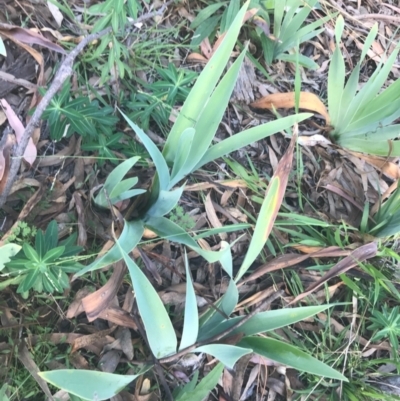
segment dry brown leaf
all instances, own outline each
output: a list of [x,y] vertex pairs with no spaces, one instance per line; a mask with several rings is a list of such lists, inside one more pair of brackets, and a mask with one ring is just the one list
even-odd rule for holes
[[108,307],[116,295],[122,282],[126,269],[124,264],[121,261],[114,264],[114,270],[112,275],[106,284],[96,291],[88,295],[82,299],[82,304],[87,316],[89,322],[91,322],[98,318],[102,311],[108,308]]
[[[211,195],[209,191],[204,204],[208,220],[213,228],[219,228],[223,227],[223,225],[218,218],[211,199]],[[219,235],[221,239],[225,241],[227,238],[227,233],[220,233]]]
[[99,317],[109,322],[121,327],[125,327],[133,329],[138,330],[137,326],[135,322],[129,313],[121,308],[116,306],[111,306],[99,313]]
[[297,302],[305,297],[318,288],[330,279],[334,277],[344,273],[350,269],[357,266],[360,263],[375,256],[377,252],[377,244],[373,242],[362,246],[353,251],[350,255],[341,260],[328,271],[316,282],[307,288],[303,293],[299,295],[292,301],[288,304],[290,305]]
[[39,162],[39,166],[42,167],[54,166],[59,165],[65,162],[65,158],[66,156],[70,156],[74,154],[76,147],[76,139],[74,135],[70,138],[68,145],[61,150],[56,155],[52,156],[46,156],[40,159]]
[[[9,104],[5,99],[0,99],[0,103],[11,127],[13,129],[18,143],[20,142],[24,133],[25,129],[22,123],[12,108]],[[23,156],[24,160],[28,162],[31,166],[35,160],[37,155],[37,151],[36,147],[33,142],[32,137],[29,140]]]
[[36,44],[65,55],[66,51],[60,46],[52,42],[46,38],[35,31],[11,25],[3,23],[0,23],[0,33],[10,39],[18,41],[25,44]]
[[[276,93],[268,95],[250,104],[250,106],[259,109],[266,109],[270,110],[274,108],[295,108],[295,92],[288,92],[286,93]],[[322,102],[319,97],[312,93],[306,92],[300,92],[299,108],[308,110],[316,112],[322,115],[325,119],[327,125],[330,125],[330,119],[329,115],[325,106]]]
[[400,179],[400,167],[399,165],[388,160],[387,158],[373,155],[369,155],[361,153],[348,151],[350,153],[366,161],[384,173],[384,174],[393,179]]
[[10,155],[11,149],[14,143],[13,136],[9,134],[4,134],[0,142],[0,193],[2,193],[8,177],[10,166]]
[[[91,334],[82,336],[75,339],[72,345],[71,353],[73,353],[77,351],[82,348],[86,348],[91,345],[94,345],[102,348],[104,345],[104,339],[115,330],[116,327],[112,327],[112,328],[96,332],[96,333]],[[107,343],[109,342],[108,340]]]

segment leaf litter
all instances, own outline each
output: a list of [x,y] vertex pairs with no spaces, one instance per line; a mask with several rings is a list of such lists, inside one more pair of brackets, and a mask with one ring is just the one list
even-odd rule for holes
[[[341,149],[316,137],[329,131],[329,115],[318,94],[326,89],[327,62],[334,47],[333,25],[327,22],[326,33],[317,36],[310,45],[311,56],[320,66],[319,70],[312,71],[301,68],[302,84],[299,107],[322,114],[299,126],[301,143],[307,150],[300,149],[303,166],[301,189],[303,196],[311,201],[304,204],[304,214],[335,224],[343,220],[355,228],[361,224],[365,202],[376,205],[394,191],[399,175],[398,158],[369,156]],[[110,169],[108,164],[95,171],[95,156],[82,153],[80,139],[75,135],[58,143],[50,141],[44,123],[40,131],[40,142],[30,142],[29,165],[20,174],[5,206],[19,211],[7,217],[3,227],[3,242],[21,221],[28,221],[35,226],[44,227],[51,219],[62,220],[64,215],[74,216],[65,221],[66,235],[74,224],[79,228],[79,243],[88,249],[93,238],[101,239],[100,248],[108,240],[110,245],[114,242],[108,231],[111,224],[110,218],[100,211],[92,210],[90,190],[103,181]],[[18,352],[20,360],[34,376],[37,368],[23,341],[31,346],[45,338],[56,345],[67,343],[72,345],[68,359],[81,348],[97,356],[97,362],[113,365],[104,369],[111,371],[133,359],[132,345],[137,345],[141,353],[136,323],[132,315],[132,289],[125,280],[123,266],[115,265],[112,271],[104,271],[91,277],[97,290],[77,281],[68,297],[77,300],[68,307],[63,301],[59,310],[49,307],[51,319],[47,316],[41,323],[52,321],[58,325],[66,319],[72,323],[70,332],[57,333],[57,328],[45,336],[32,336],[24,325],[30,311],[17,308],[15,313],[24,329]],[[182,202],[185,210],[194,210],[195,230],[205,227],[221,228],[228,222],[249,221],[247,217],[260,209],[254,200],[277,168],[277,161],[288,143],[281,134],[275,137],[232,155],[232,159],[244,167],[243,172],[229,169],[225,160],[210,166],[206,177],[195,176],[186,186]],[[368,258],[375,256],[376,251],[363,235],[354,233],[353,247],[312,246],[291,241],[292,250],[277,258],[265,254],[263,263],[254,266],[253,273],[240,282],[239,290],[243,297],[236,312],[240,315],[244,307],[255,307],[273,292],[285,287],[285,296],[275,301],[274,308],[285,306],[303,299],[329,279],[329,299],[335,299],[340,282],[331,279],[349,269],[356,270],[358,265],[366,256],[357,254],[368,247]],[[36,89],[50,81],[45,69],[55,67],[50,55],[66,53],[61,43],[65,39],[51,21],[49,26],[38,31],[7,24],[0,24],[0,33],[10,41],[5,44],[16,61],[21,54],[29,54],[29,76],[19,77],[10,60],[2,58],[3,68],[11,76],[0,76],[0,83],[11,82],[6,93],[1,93],[5,117],[2,128],[9,124],[17,136],[40,96]],[[219,138],[225,138],[244,127],[272,119],[272,113],[260,112],[262,108],[292,108],[296,105],[292,85],[294,72],[291,65],[279,60],[274,66],[266,66],[267,73],[274,81],[272,86],[257,72],[257,83],[251,86],[259,89],[258,100],[239,104],[232,102],[219,133]],[[367,54],[375,64],[385,60],[385,49],[393,45],[393,33],[397,25],[394,6],[384,3],[385,14],[378,14],[378,6],[367,3],[356,7],[331,1],[326,6],[339,11],[346,17],[346,38],[343,42],[348,63],[353,64],[362,48],[362,38],[375,20],[379,20],[380,34]],[[289,399],[291,380],[287,371],[281,370],[290,383],[280,380],[279,372],[267,368],[268,361],[244,357],[233,373],[225,370],[219,390],[220,399],[229,399],[226,394],[241,394],[241,399],[249,399],[257,391],[261,396],[268,387],[272,399]],[[156,243],[149,243],[134,251],[135,258],[141,258],[160,293],[184,282],[180,248],[162,239]],[[199,305],[209,305],[228,290],[218,266],[204,263],[194,251],[188,256],[196,272],[195,284]],[[311,286],[295,298],[282,279],[282,269],[293,267],[306,277],[309,271],[306,261],[335,261],[344,256],[327,274],[317,273]],[[217,237],[230,243],[237,241],[233,247],[235,259],[241,260],[250,236],[245,232],[239,239],[237,233],[218,233]],[[199,45],[203,54],[189,54],[185,61],[206,64],[222,40],[222,34],[212,47],[207,38]],[[0,149],[1,189],[7,177],[12,139],[9,135]],[[290,177],[285,200],[291,211],[299,210],[299,197],[295,190],[295,178]],[[356,335],[336,319],[328,317],[336,332],[351,338]],[[391,350],[388,342],[376,345],[357,335],[357,341],[367,349]],[[182,296],[161,297],[165,303],[183,307],[184,291]],[[91,354],[81,354],[76,366],[95,368],[90,364]],[[60,25],[61,19],[56,10],[48,5],[48,9]],[[209,249],[215,248],[219,240],[210,243],[204,240],[203,247]],[[190,11],[180,6],[180,13],[190,20]],[[399,77],[399,65],[395,64],[392,70],[392,77]],[[252,168],[261,173],[261,178],[247,174]],[[34,377],[47,395],[48,390],[39,377]],[[190,377],[191,369],[182,369],[181,377]],[[0,345],[4,351],[10,348],[1,336]],[[149,178],[143,173],[142,187],[149,185]],[[279,232],[283,242],[289,243],[287,233]],[[310,327],[319,330],[317,321],[312,319]],[[104,362],[104,356],[111,352],[110,362]],[[3,299],[6,304],[16,305],[16,301]],[[46,29],[57,34],[44,37]],[[326,320],[327,314],[319,314],[317,319]],[[325,294],[315,294],[323,303]],[[78,41],[79,36],[73,33],[71,41]],[[368,79],[369,62],[363,79]],[[11,366],[7,358],[3,366]],[[204,374],[210,369],[204,364]],[[130,399],[131,391],[123,399]],[[305,138],[313,138],[313,144]]]

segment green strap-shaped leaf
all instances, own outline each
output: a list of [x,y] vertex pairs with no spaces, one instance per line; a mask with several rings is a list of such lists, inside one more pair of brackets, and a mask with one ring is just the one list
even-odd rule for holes
[[185,250],[185,256],[186,282],[186,293],[185,308],[183,330],[182,336],[180,344],[179,350],[181,350],[192,345],[196,342],[198,333],[199,325],[197,303],[196,297],[191,277],[188,259]]
[[256,353],[267,358],[287,366],[294,368],[298,370],[325,377],[348,382],[348,379],[340,373],[326,364],[309,355],[290,344],[279,341],[274,339],[257,337],[245,337],[239,342],[238,346],[250,348]]
[[219,363],[211,372],[207,374],[195,388],[193,391],[186,391],[181,393],[175,401],[200,401],[204,400],[211,391],[215,388],[218,383],[220,377],[221,377],[224,367],[223,363]]
[[226,366],[232,370],[237,361],[243,356],[252,352],[252,349],[239,347],[231,345],[223,344],[210,344],[196,348],[193,352],[203,352],[213,356],[223,363]]
[[207,152],[215,135],[224,114],[236,82],[246,52],[245,48],[229,69],[212,94],[207,104],[199,117],[195,127],[196,132],[189,153],[188,157],[181,174],[186,175],[192,172],[197,164]]
[[243,276],[260,253],[265,244],[272,229],[284,196],[291,168],[296,137],[294,135],[287,150],[279,162],[276,170],[267,188],[266,195],[261,208],[250,244],[244,260],[239,270],[235,279],[236,282]]
[[210,263],[214,263],[220,261],[223,268],[228,274],[232,274],[232,259],[229,247],[221,247],[221,251],[217,252],[204,250],[200,248],[195,240],[182,228],[165,217],[154,217],[150,216],[145,220],[145,225],[161,237],[179,243],[186,245],[203,257]]
[[145,275],[128,254],[124,250],[117,239],[116,244],[128,268],[132,282],[140,315],[142,319],[146,332],[147,337],[151,350],[156,358],[162,358],[175,353],[177,348],[177,338],[172,323],[164,306],[158,294],[150,282]]
[[149,369],[149,366],[136,375],[121,375],[95,371],[87,370],[73,370],[63,369],[45,372],[39,372],[38,375],[51,384],[83,399],[92,401],[96,400],[100,401],[109,399],[119,393],[125,387],[139,376]]
[[220,46],[209,61],[190,92],[167,139],[163,152],[165,159],[172,164],[176,153],[182,132],[187,128],[195,126],[217,83],[229,59],[239,33],[245,13],[248,7],[249,0],[243,6],[233,22]]
[[163,156],[157,147],[149,137],[149,136],[144,133],[144,131],[133,122],[121,111],[120,111],[123,117],[138,136],[149,153],[156,167],[157,173],[159,177],[160,190],[165,190],[168,188],[170,180],[169,169],[167,164]]
[[232,136],[212,146],[209,149],[194,169],[195,170],[212,161],[231,153],[259,140],[263,139],[278,132],[287,130],[295,124],[300,122],[314,115],[310,113],[301,113],[296,115],[286,117],[248,129]]
[[184,188],[184,186],[176,189],[172,191],[161,190],[155,203],[151,206],[147,212],[148,216],[160,217],[165,215],[171,211],[177,204],[182,195]]
[[[335,305],[319,305],[317,306],[311,306],[292,308],[274,310],[258,313],[245,323],[230,333],[232,335],[241,333],[246,336],[250,336],[278,329],[304,320],[321,312]],[[198,341],[203,341],[236,325],[244,317],[240,316],[223,321],[219,326],[213,327],[209,326],[207,331],[200,330]]]
[[142,236],[144,229],[143,223],[139,219],[134,221],[124,222],[124,227],[119,239],[119,246],[116,244],[108,251],[101,257],[95,260],[95,261],[78,272],[73,276],[73,279],[79,277],[88,272],[103,268],[117,262],[122,259],[120,247],[127,253],[131,252],[136,246],[140,240]]

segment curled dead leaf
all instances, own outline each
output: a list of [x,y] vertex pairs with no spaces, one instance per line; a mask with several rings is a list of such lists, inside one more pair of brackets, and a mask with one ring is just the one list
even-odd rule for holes
[[[290,92],[286,93],[276,93],[268,95],[250,104],[251,107],[259,109],[264,109],[293,108],[295,107],[295,92]],[[325,106],[322,102],[319,97],[312,93],[306,92],[300,92],[299,108],[316,112],[322,115],[325,119],[327,125],[330,125],[330,118],[327,110]]]

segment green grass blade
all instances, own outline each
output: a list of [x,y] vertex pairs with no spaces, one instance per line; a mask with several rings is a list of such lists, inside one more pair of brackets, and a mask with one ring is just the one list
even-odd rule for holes
[[223,344],[210,344],[196,348],[193,352],[203,352],[213,356],[223,363],[226,366],[230,369],[232,369],[237,361],[243,356],[252,352],[252,350],[247,348],[243,348],[231,345]]
[[162,358],[175,353],[177,348],[177,339],[174,328],[161,299],[152,285],[145,275],[128,254],[124,250],[117,239],[116,243],[129,271],[139,311],[141,317],[146,331],[146,335],[152,352],[156,358]]
[[279,341],[274,339],[253,337],[246,337],[239,342],[239,346],[250,348],[256,353],[267,358],[280,363],[284,365],[292,367],[298,370],[321,376],[343,381],[348,382],[348,379],[340,373],[324,363],[307,354],[290,344]]
[[281,131],[283,131],[293,126],[294,124],[304,120],[314,115],[310,113],[301,113],[296,115],[286,117],[243,131],[228,138],[211,147],[196,166],[194,170],[198,169],[205,164],[217,159],[257,141]]
[[100,269],[108,266],[122,259],[121,254],[119,249],[119,245],[127,253],[131,252],[137,245],[141,238],[144,230],[143,223],[139,220],[135,221],[125,221],[123,230],[118,240],[120,245],[115,244],[110,250],[101,257],[95,260],[95,261],[78,272],[73,276],[73,280],[79,277],[88,272]]
[[196,297],[191,277],[188,258],[185,250],[185,258],[186,282],[186,291],[185,308],[183,330],[182,336],[180,344],[179,351],[194,344],[197,338],[199,329],[199,321],[197,303]]
[[249,2],[248,0],[241,9],[232,24],[218,49],[209,61],[203,71],[200,75],[186,100],[167,139],[163,153],[167,162],[172,162],[175,158],[176,153],[182,132],[189,127],[194,127],[198,120],[228,61],[238,36],[242,23],[243,18],[248,6]]

